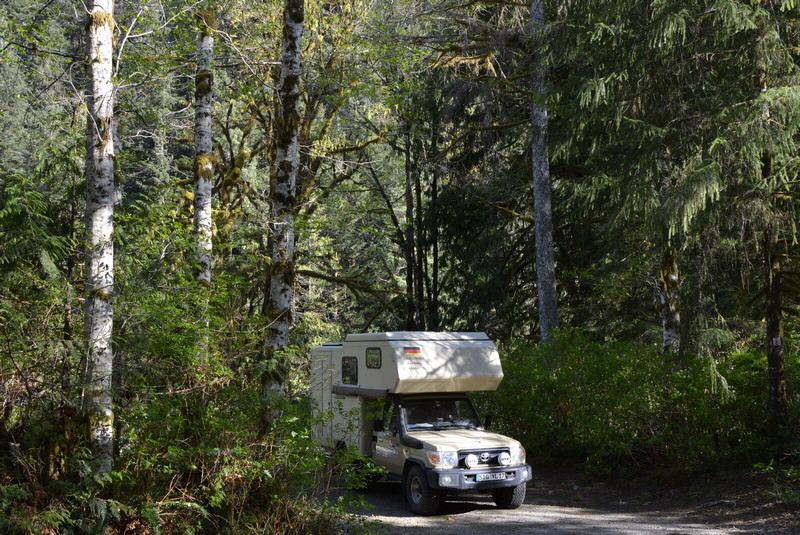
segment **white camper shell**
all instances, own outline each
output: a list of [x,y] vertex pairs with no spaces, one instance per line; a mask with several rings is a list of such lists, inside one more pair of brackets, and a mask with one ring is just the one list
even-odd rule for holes
[[330,412],[339,402],[344,410],[333,410],[333,417],[327,424],[316,429],[316,436],[325,446],[332,447],[343,444],[357,448],[365,455],[370,455],[371,438],[362,432],[361,425],[368,425],[371,418],[365,400],[383,398],[389,394],[449,393],[496,390],[503,376],[499,355],[493,341],[484,333],[477,332],[455,333],[426,332],[386,332],[348,335],[343,343],[322,345],[312,348],[311,389],[318,407]]
[[424,515],[434,512],[445,493],[473,489],[490,491],[500,507],[518,507],[524,498],[525,484],[532,476],[530,468],[526,463],[524,449],[516,440],[487,431],[478,421],[474,408],[466,396],[467,392],[496,390],[504,376],[496,344],[483,332],[450,333],[402,331],[348,335],[342,343],[324,344],[313,348],[311,354],[311,394],[323,418],[313,430],[315,438],[328,448],[352,447],[385,468],[390,475],[402,479],[411,510]]

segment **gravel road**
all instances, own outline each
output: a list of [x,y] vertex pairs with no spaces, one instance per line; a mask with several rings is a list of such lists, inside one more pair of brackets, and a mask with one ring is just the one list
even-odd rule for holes
[[529,488],[524,505],[516,510],[498,510],[489,496],[480,494],[453,496],[445,503],[439,515],[428,517],[421,517],[410,514],[405,507],[399,483],[385,482],[372,485],[366,495],[367,500],[374,508],[361,514],[369,521],[376,522],[377,531],[391,535],[405,535],[424,534],[428,535],[533,534],[568,535],[589,533],[605,535],[615,534],[626,535],[716,535],[745,532],[688,522],[678,517],[647,511],[626,511],[625,504],[618,503],[606,509],[551,504],[552,498],[535,487]]

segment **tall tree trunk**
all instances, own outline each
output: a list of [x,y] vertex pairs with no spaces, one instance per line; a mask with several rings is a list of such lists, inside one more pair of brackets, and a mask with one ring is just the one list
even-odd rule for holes
[[[195,79],[195,171],[194,194],[194,218],[196,278],[201,285],[210,287],[212,280],[212,181],[214,173],[214,156],[212,142],[213,73],[212,69],[214,40],[213,41],[214,16],[211,11],[202,11],[198,16],[200,31],[197,52],[197,63]],[[199,343],[200,358],[206,357],[208,350],[208,302],[207,292],[200,306],[198,318],[202,331]]]
[[[548,115],[545,103],[546,89],[545,83],[546,73],[543,56],[534,68],[531,80],[531,87],[534,98],[530,107],[533,134],[532,149],[532,165],[534,201],[535,247],[540,330],[542,341],[550,340],[551,330],[558,326],[556,283],[554,258],[553,231],[551,199],[551,186],[547,138]],[[531,35],[537,38],[544,28],[543,0],[531,0],[530,8],[531,26]]]
[[429,329],[435,331],[439,330],[439,245],[438,194],[440,168],[439,163],[439,134],[440,122],[439,103],[438,99],[434,99],[431,108],[431,126],[430,159],[431,164],[430,171],[431,175],[430,210],[430,221],[431,271],[430,292],[428,303]]
[[114,26],[113,0],[94,0],[89,15],[88,34],[92,100],[89,150],[92,154],[91,165],[87,170],[87,190],[86,213],[87,237],[85,325],[88,371],[86,388],[89,406],[89,437],[97,473],[111,471],[113,466],[112,347],[113,314],[112,303],[114,277],[113,228],[115,193],[114,172],[114,143],[112,130],[114,105],[114,91],[112,79],[113,37]]
[[425,308],[426,262],[426,255],[425,232],[423,217],[422,191],[420,167],[417,160],[417,164],[412,167],[412,174],[414,179],[415,211],[416,256],[415,260],[415,298],[416,300],[415,309],[417,313],[417,324],[419,329],[423,331],[426,327]]
[[[779,249],[779,232],[774,215],[770,214],[771,219],[764,231],[765,288],[766,302],[765,312],[769,394],[768,399],[768,419],[771,435],[776,444],[781,445],[785,437],[786,425],[787,397],[785,371],[785,355],[783,329],[781,262],[781,253]],[[767,91],[770,84],[768,68],[769,60],[764,55],[765,48],[761,42],[768,34],[768,29],[761,25],[755,34],[756,40],[754,48],[755,99],[759,99],[762,93]],[[772,155],[766,148],[761,157],[761,180],[767,184],[772,174]],[[768,104],[764,103],[762,111],[762,120],[766,121],[770,120],[771,111]]]
[[411,172],[410,135],[407,123],[403,121],[400,128],[403,130],[404,142],[405,170],[405,236],[404,240],[405,246],[404,254],[406,266],[405,296],[406,312],[406,330],[418,330],[417,320],[418,316],[417,303],[414,290],[415,286],[415,278],[414,231],[413,177]]
[[430,221],[432,253],[431,296],[429,304],[430,312],[429,311],[430,323],[429,328],[433,330],[439,330],[440,326],[439,313],[439,248],[438,193],[439,179],[438,146],[438,116],[437,114],[432,137],[432,155],[433,165],[431,181],[431,223]]
[[282,387],[286,372],[285,362],[278,362],[277,352],[287,347],[292,319],[292,299],[295,274],[294,257],[294,221],[298,167],[298,138],[301,62],[301,40],[304,27],[304,0],[285,0],[281,68],[278,83],[278,105],[276,111],[274,132],[276,153],[270,189],[271,218],[270,223],[271,253],[268,325],[265,352],[271,369],[263,378],[265,391],[278,392]]
[[201,34],[198,41],[196,74],[195,79],[195,170],[194,197],[194,228],[196,235],[196,261],[198,265],[196,276],[197,280],[207,285],[211,285],[212,275],[212,181],[214,170],[214,157],[212,145],[212,125],[213,73],[212,69],[213,57],[213,15],[206,11],[199,16]]
[[658,295],[661,312],[662,326],[662,349],[664,353],[678,355],[680,351],[680,334],[681,322],[680,309],[678,256],[674,247],[666,245],[662,253],[658,282]]
[[787,399],[785,367],[784,332],[782,304],[781,263],[777,230],[772,223],[764,232],[765,285],[766,301],[766,337],[769,389],[768,406],[770,430],[773,438],[779,441],[783,438],[786,423]]

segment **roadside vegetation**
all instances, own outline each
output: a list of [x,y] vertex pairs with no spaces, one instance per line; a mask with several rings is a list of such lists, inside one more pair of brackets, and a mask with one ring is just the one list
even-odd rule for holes
[[221,0],[6,0],[0,4],[0,532],[18,534],[339,533],[363,528],[348,512],[349,489],[361,487],[371,473],[353,452],[326,453],[309,436],[316,415],[308,399],[309,347],[356,331],[486,331],[501,347],[505,378],[499,391],[478,397],[497,429],[523,441],[533,463],[576,463],[597,476],[631,473],[705,473],[727,467],[754,468],[773,476],[772,496],[789,503],[797,499],[800,454],[800,2],[794,0],[615,0],[611,1]]
[[[523,442],[533,463],[558,464],[567,461],[577,462],[596,476],[689,475],[734,467],[752,467],[776,475],[776,488],[784,485],[789,496],[796,467],[800,406],[796,400],[788,406],[789,431],[780,443],[775,443],[763,414],[767,403],[767,382],[763,372],[766,356],[757,343],[722,349],[718,356],[690,356],[679,366],[651,344],[633,341],[596,340],[576,330],[558,331],[551,345],[543,347],[522,343],[506,348],[504,363],[505,377],[498,391],[480,397],[484,410],[493,415],[495,429],[515,436]],[[787,375],[796,381],[800,370],[796,354],[790,350]],[[788,388],[794,392],[798,385],[793,381]]]

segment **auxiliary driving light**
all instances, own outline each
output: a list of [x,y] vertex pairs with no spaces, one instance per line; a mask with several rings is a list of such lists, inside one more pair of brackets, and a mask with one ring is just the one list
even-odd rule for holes
[[454,486],[454,484],[453,477],[449,475],[441,475],[439,481],[439,485],[448,487],[450,486]]
[[474,454],[468,454],[465,459],[465,462],[466,466],[470,468],[474,468],[478,463],[478,457]]
[[498,461],[500,465],[506,466],[510,464],[511,460],[510,454],[507,452],[501,452],[498,457]]

